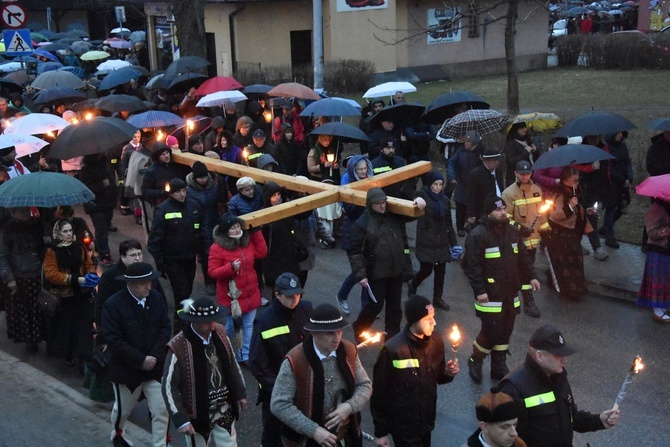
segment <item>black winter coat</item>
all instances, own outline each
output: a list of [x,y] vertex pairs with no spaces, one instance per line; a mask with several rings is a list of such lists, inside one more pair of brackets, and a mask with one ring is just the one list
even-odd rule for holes
[[[278,276],[285,272],[290,272],[297,275],[300,271],[294,239],[293,233],[294,223],[294,217],[291,216],[286,218],[272,222],[263,226],[262,230],[268,249],[268,253],[266,257],[262,259],[263,276],[268,285],[273,285]],[[264,208],[271,207],[270,198],[275,192],[283,190],[275,182],[269,181],[262,187],[262,193]]]
[[574,400],[565,369],[561,373],[548,376],[532,358],[527,355],[523,367],[506,376],[499,386],[501,391],[513,397],[518,408],[518,424],[516,428],[518,434],[526,443],[530,447],[572,447],[573,431],[582,432],[597,431],[605,428],[600,419],[599,415],[579,410]]
[[172,162],[166,164],[154,159],[153,164],[149,167],[144,175],[142,183],[142,195],[153,204],[159,203],[168,198],[168,194],[165,190],[165,184],[170,182],[174,178],[179,178],[184,179],[187,173],[186,168],[171,161]]
[[84,211],[88,214],[113,210],[116,206],[118,195],[115,173],[111,166],[106,162],[101,163],[88,163],[83,166],[79,174],[80,181],[86,185],[95,195],[93,201],[84,205]]
[[663,133],[662,133],[651,138],[652,143],[647,152],[646,161],[646,169],[651,176],[661,175],[670,173],[670,141],[666,140]]
[[402,332],[398,333],[385,343],[374,366],[373,379],[374,387],[370,403],[372,416],[375,426],[375,437],[382,437],[391,434],[397,444],[401,439],[403,445],[420,445],[420,438],[433,430],[436,416],[437,385],[451,382],[454,378],[447,374],[443,340],[437,332],[432,337],[417,338],[406,325]]
[[450,248],[457,245],[456,235],[453,228],[449,198],[444,194],[439,202],[444,210],[444,215],[441,219],[438,214],[436,200],[435,202],[423,188],[417,195],[424,199],[426,203],[425,214],[418,219],[416,230],[416,256],[419,261],[433,264],[440,263],[450,262],[452,258]]
[[[146,300],[145,308],[141,307],[126,288],[107,299],[103,307],[102,316],[102,334],[110,351],[110,360],[108,377],[114,383],[127,385],[132,391],[142,382],[152,380],[161,381],[166,353],[165,346],[171,338],[171,326],[164,297],[157,291],[151,290]],[[141,367],[147,355],[157,358],[157,365],[151,371],[142,371]]]
[[304,341],[308,334],[304,329],[312,313],[312,303],[301,299],[295,309],[289,309],[283,306],[276,297],[273,297],[270,307],[254,320],[254,326],[250,349],[248,365],[252,373],[258,382],[258,403],[265,401],[269,402],[277,375],[285,356],[291,349]]
[[204,255],[209,247],[205,247],[204,241],[201,236],[202,212],[199,204],[187,197],[183,203],[171,198],[160,204],[157,208],[152,222],[152,226],[148,241],[148,250],[154,258],[157,268],[162,271],[168,259],[191,259],[199,255]]
[[495,181],[491,172],[482,164],[469,172],[467,183],[466,202],[467,218],[474,217],[478,219],[484,214],[483,205],[484,201],[489,194],[496,194],[495,185],[497,181],[501,195],[504,190],[502,172],[499,168],[495,170]]

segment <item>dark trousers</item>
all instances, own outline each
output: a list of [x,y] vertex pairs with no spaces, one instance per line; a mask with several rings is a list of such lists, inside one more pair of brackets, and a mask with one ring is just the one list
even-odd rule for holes
[[378,315],[384,307],[384,303],[386,303],[385,318],[385,324],[386,340],[388,340],[400,331],[400,326],[402,318],[401,300],[402,288],[402,275],[396,277],[373,279],[368,279],[369,284],[378,303],[371,301],[363,307],[357,319],[353,324],[354,334],[358,338],[361,333],[369,329]]
[[445,275],[446,263],[435,263],[421,262],[419,272],[418,270],[412,281],[412,286],[416,289],[434,270],[433,298],[441,298],[443,294]]
[[614,226],[616,222],[623,214],[620,207],[616,206],[611,207],[606,207],[603,222],[603,227],[606,239],[615,239]]
[[466,203],[456,202],[456,230],[464,230],[466,223]]
[[602,246],[601,245],[597,231],[598,227],[598,214],[589,215],[587,212],[586,216],[591,225],[595,229],[587,235],[590,243],[594,251]]
[[281,434],[281,429],[282,423],[271,413],[270,406],[270,398],[263,400],[262,405],[262,423],[263,425],[261,443],[261,447],[282,447]]
[[179,327],[179,319],[176,312],[181,308],[181,301],[190,297],[191,295],[196,272],[196,258],[188,258],[186,259],[167,259],[165,263],[165,272],[168,276],[169,281],[172,289],[174,300],[174,308],[175,306],[173,325],[175,329]]
[[431,447],[431,432],[424,434],[424,435],[409,439],[405,437],[397,436],[392,434],[394,445],[397,447]]
[[111,225],[114,209],[108,209],[110,210],[95,211],[89,214],[95,231],[95,244],[99,255],[102,256],[110,254],[110,250],[108,241],[109,225]]
[[475,349],[473,349],[473,356],[482,361],[491,351],[507,351],[509,343],[514,327],[516,315],[516,310],[511,304],[505,303],[501,313],[495,316],[491,316],[481,317],[481,328],[475,342]]

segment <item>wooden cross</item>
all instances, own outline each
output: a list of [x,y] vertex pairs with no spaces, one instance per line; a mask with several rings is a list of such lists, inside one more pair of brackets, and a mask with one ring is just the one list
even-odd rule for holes
[[[199,161],[206,165],[209,170],[238,178],[245,176],[252,177],[257,183],[266,183],[272,181],[287,189],[309,194],[307,196],[240,216],[244,223],[245,228],[255,227],[337,202],[345,202],[365,207],[367,191],[373,187],[383,187],[418,176],[430,171],[431,163],[427,161],[421,161],[396,169],[342,186],[332,185],[310,180],[302,180],[292,176],[214,159],[197,154],[174,151],[172,155],[173,160],[180,164],[191,166],[195,161]],[[411,201],[393,197],[388,197],[387,208],[390,212],[406,216],[419,217],[424,213]]]

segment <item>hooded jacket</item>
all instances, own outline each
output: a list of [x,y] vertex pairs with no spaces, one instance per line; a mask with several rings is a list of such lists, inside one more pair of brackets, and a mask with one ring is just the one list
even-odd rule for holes
[[200,185],[193,177],[192,172],[186,176],[187,189],[187,197],[200,205],[202,212],[202,220],[201,225],[202,235],[206,249],[213,243],[213,237],[212,233],[218,221],[219,217],[218,207],[219,203],[225,203],[226,197],[222,194],[218,183],[214,181],[210,174],[207,178],[207,182],[205,186]]
[[[365,211],[365,207],[352,204],[346,202],[342,202],[342,206],[344,210],[345,214],[342,225],[341,232],[341,248],[348,252],[351,248],[351,244],[350,239],[352,226],[355,222]],[[346,171],[341,180],[341,185],[345,185],[360,180],[355,170],[355,166],[362,160],[365,160],[367,167],[367,178],[372,177],[373,173],[372,163],[368,157],[364,155],[354,155],[348,161]]]
[[[262,261],[263,273],[266,282],[272,285],[278,276],[285,272],[290,272],[297,275],[300,271],[293,232],[294,224],[294,217],[291,216],[286,218],[263,225],[262,230],[267,246],[267,257]],[[262,187],[263,208],[267,208],[272,206],[270,200],[273,194],[284,190],[276,183],[270,180]]]

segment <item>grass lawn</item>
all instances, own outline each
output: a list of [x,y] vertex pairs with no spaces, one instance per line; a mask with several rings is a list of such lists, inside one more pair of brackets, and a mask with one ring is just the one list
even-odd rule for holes
[[[634,186],[646,178],[645,159],[651,136],[657,133],[646,128],[646,124],[652,119],[670,115],[670,98],[666,92],[669,77],[667,71],[600,71],[581,69],[550,68],[550,69],[519,74],[521,112],[554,112],[566,121],[593,110],[598,110],[618,113],[636,124],[638,128],[629,132],[628,145],[633,162]],[[463,80],[417,84],[418,92],[405,95],[408,101],[417,101],[427,106],[433,98],[450,91],[470,90],[491,104],[491,108],[502,111],[506,110],[507,78],[503,75]],[[615,227],[618,240],[640,244],[644,214],[649,204],[649,198],[633,195],[632,203]],[[489,134],[484,137],[484,143],[502,149],[505,137],[501,134]],[[436,154],[435,160],[445,161],[442,156]]]

